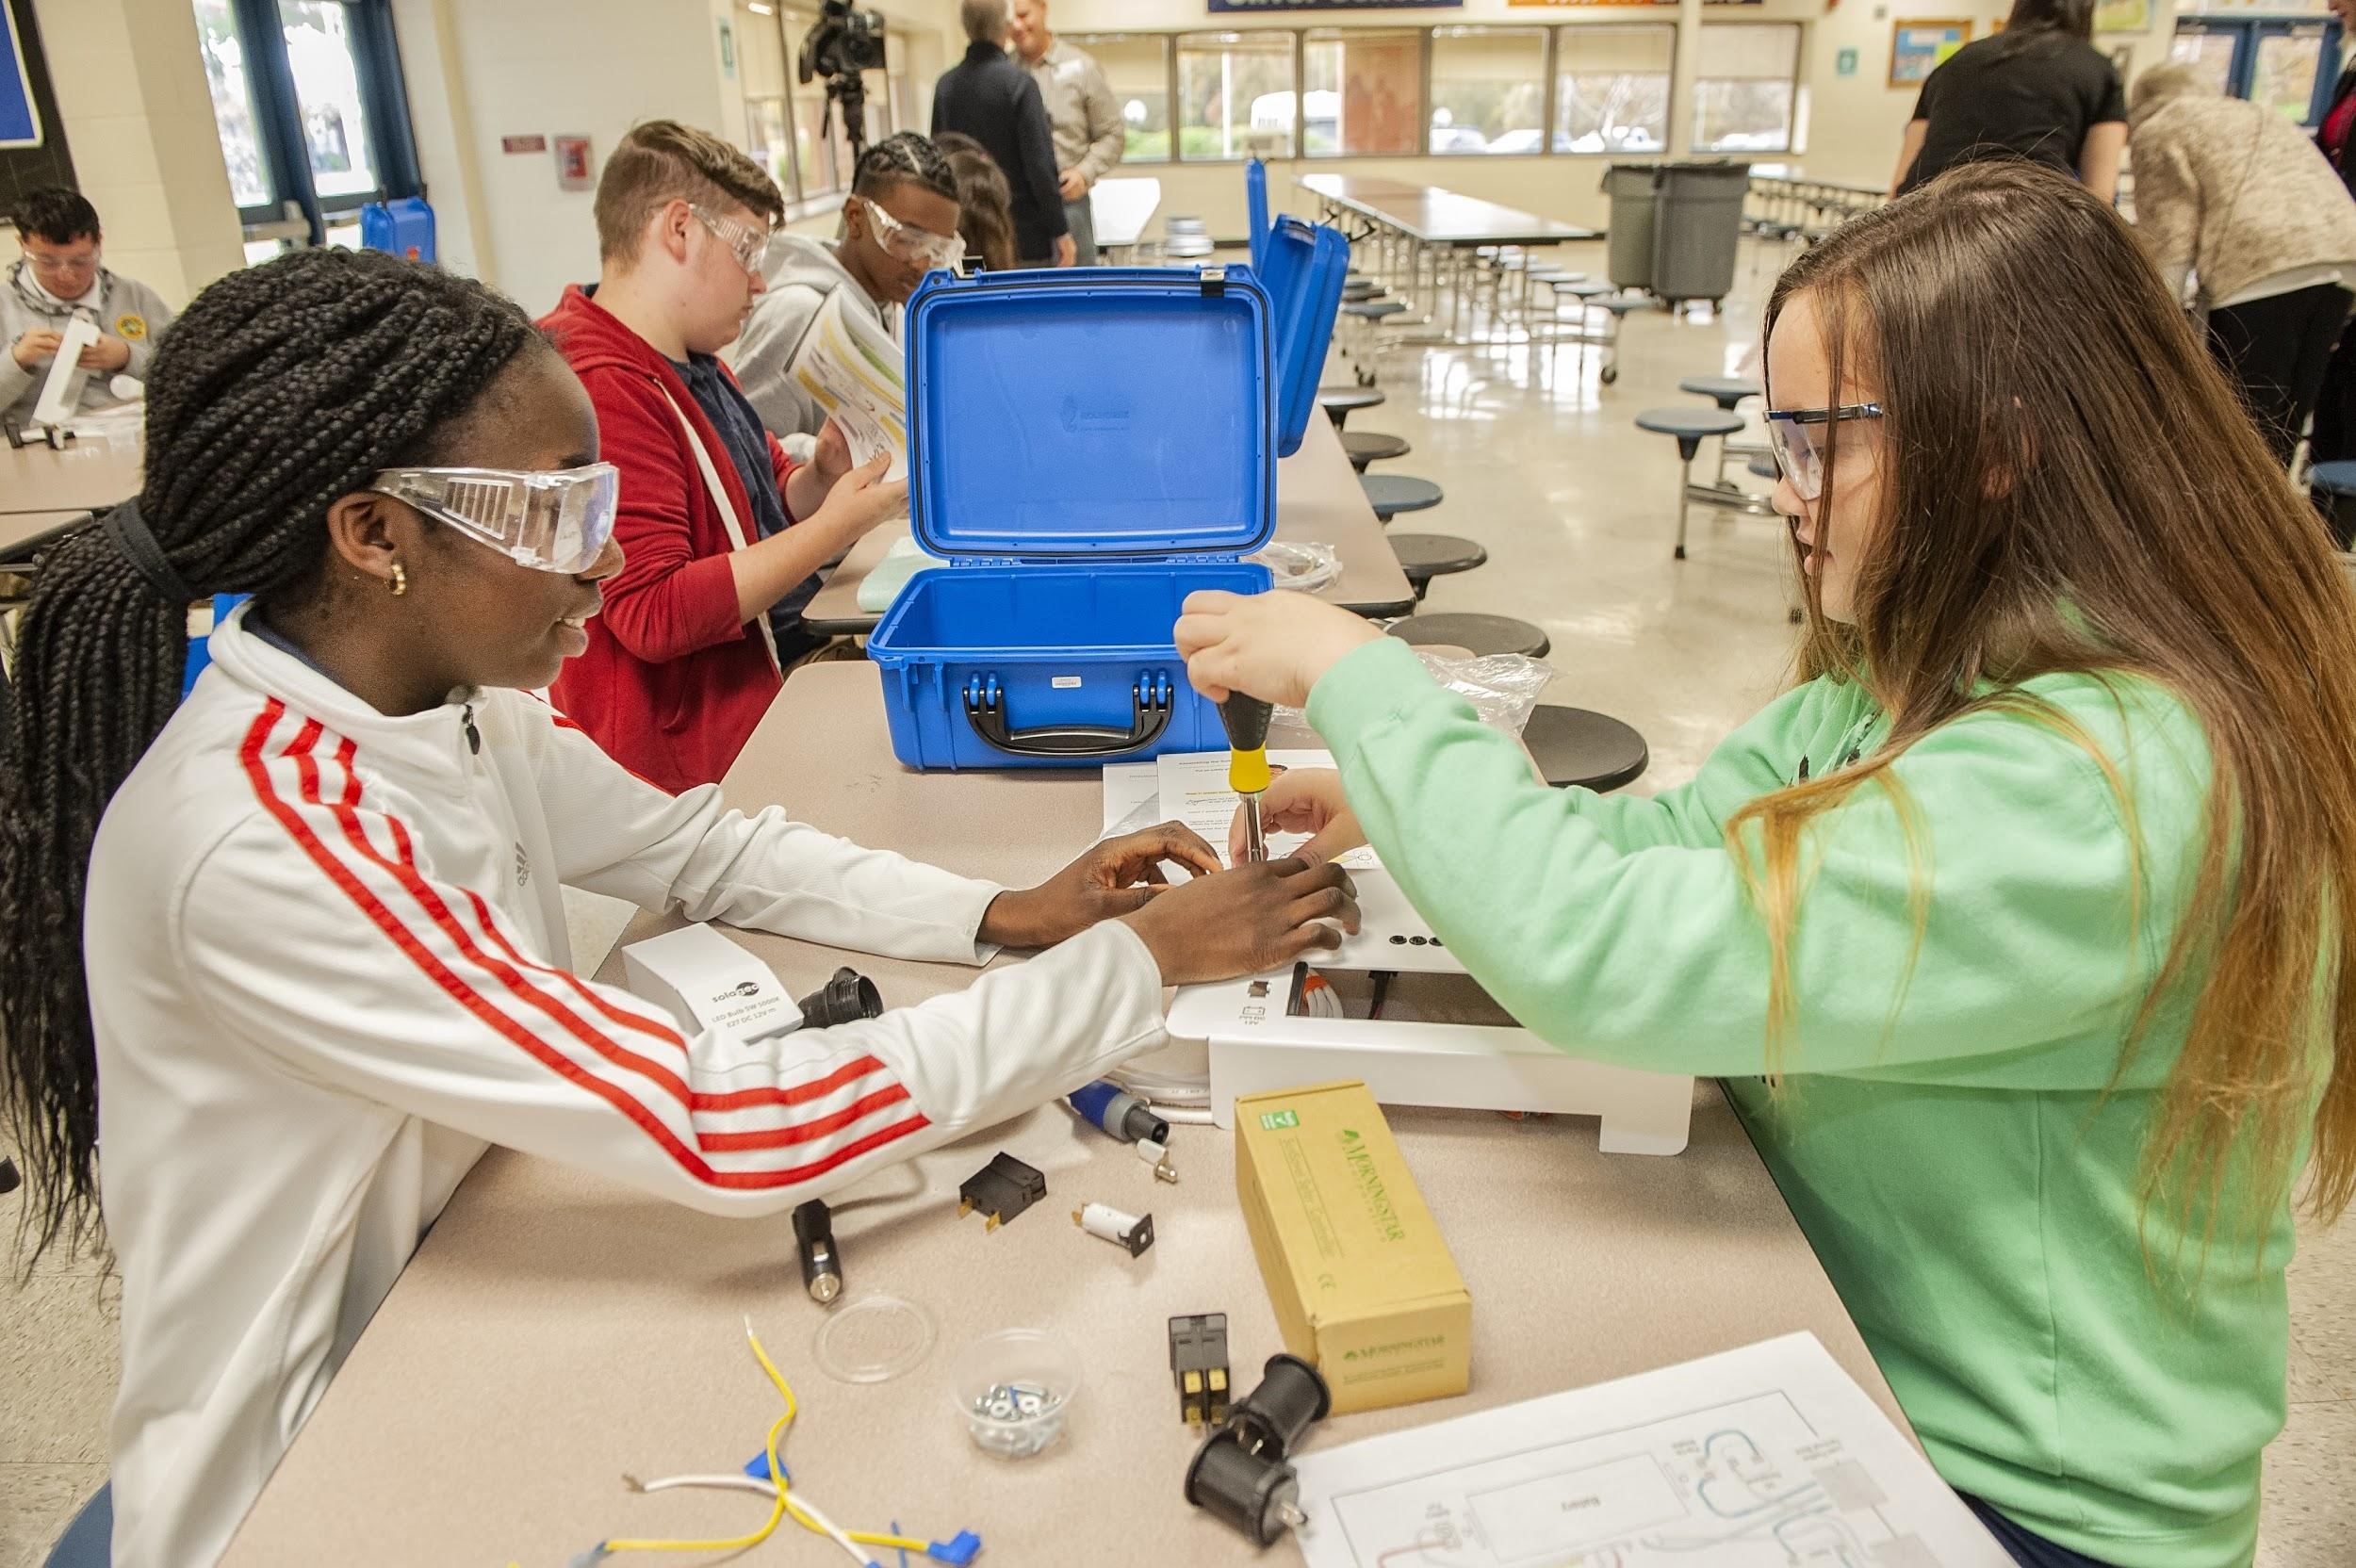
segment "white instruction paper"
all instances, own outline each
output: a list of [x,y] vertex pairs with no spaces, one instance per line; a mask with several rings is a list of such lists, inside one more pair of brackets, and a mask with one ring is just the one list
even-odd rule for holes
[[1692,1362],[1295,1458],[1308,1527],[1295,1536],[1309,1568],[1783,1568],[1808,1563],[1863,1568],[2012,1568],[2012,1560],[1881,1411],[1811,1335],[1803,1331]]
[[842,307],[842,290],[831,292],[803,339],[791,368],[793,379],[832,417],[843,433],[854,463],[862,465],[886,452],[892,458],[886,482],[906,479],[908,446],[901,348],[871,321]]

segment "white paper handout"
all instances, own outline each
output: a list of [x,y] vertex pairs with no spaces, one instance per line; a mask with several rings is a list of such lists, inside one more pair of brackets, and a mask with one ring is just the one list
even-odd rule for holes
[[2012,1560],[1813,1335],[1801,1332],[1628,1378],[1295,1457],[1307,1527],[1296,1536],[1308,1568],[1780,1568],[1817,1563],[1862,1568],[2012,1568]]
[[887,482],[907,478],[906,395],[900,347],[870,320],[842,306],[842,289],[830,293],[803,339],[790,370],[793,378],[843,429],[854,464],[863,464],[887,451],[892,457]]
[[[1157,759],[1159,820],[1174,820],[1189,827],[1207,841],[1225,862],[1232,825],[1239,801],[1228,785],[1230,752],[1224,750],[1196,753],[1166,753]],[[1307,749],[1271,750],[1267,753],[1271,767],[1282,769],[1331,769],[1334,762],[1329,751]],[[1338,858],[1338,863],[1350,871],[1380,870],[1380,861],[1371,847],[1362,847]],[[1270,834],[1268,841],[1271,858],[1281,858],[1308,840],[1305,834]]]

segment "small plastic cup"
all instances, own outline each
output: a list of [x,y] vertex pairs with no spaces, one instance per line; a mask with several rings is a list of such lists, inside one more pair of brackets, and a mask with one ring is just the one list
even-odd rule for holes
[[952,1370],[951,1396],[974,1444],[986,1451],[1009,1459],[1024,1459],[1043,1451],[1064,1436],[1069,1408],[1079,1389],[1078,1364],[1067,1347],[1055,1336],[1036,1329],[1010,1329],[984,1336],[967,1345],[957,1356]]

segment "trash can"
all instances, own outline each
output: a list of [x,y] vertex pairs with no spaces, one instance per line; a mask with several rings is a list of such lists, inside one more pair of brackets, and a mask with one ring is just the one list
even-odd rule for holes
[[1742,210],[1748,188],[1749,166],[1745,163],[1714,162],[1655,165],[1651,218],[1650,291],[1673,306],[1693,300],[1722,301],[1731,289],[1735,272]]
[[1608,167],[1601,186],[1609,200],[1607,272],[1615,289],[1650,288],[1653,280],[1655,211],[1655,170],[1653,165],[1615,164]]

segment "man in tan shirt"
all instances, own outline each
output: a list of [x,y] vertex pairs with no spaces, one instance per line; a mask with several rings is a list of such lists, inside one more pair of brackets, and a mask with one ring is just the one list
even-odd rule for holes
[[1050,121],[1061,191],[1070,230],[1077,245],[1076,266],[1095,265],[1097,258],[1088,189],[1122,158],[1125,130],[1120,108],[1103,73],[1091,57],[1055,37],[1047,25],[1047,0],[1014,0],[1011,45],[1038,84]]

